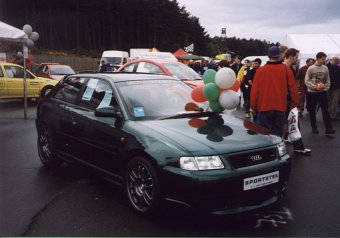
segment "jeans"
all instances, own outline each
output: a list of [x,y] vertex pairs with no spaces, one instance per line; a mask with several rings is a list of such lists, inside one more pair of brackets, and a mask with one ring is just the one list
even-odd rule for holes
[[257,113],[256,123],[262,126],[271,130],[272,134],[282,137],[283,135],[284,124],[286,119],[286,112],[280,111],[261,111]]
[[331,129],[332,127],[330,117],[328,110],[328,100],[327,93],[325,90],[324,92],[318,93],[313,93],[307,92],[306,97],[308,110],[310,115],[310,123],[312,128],[317,128],[316,119],[316,108],[318,102],[321,108],[323,119],[324,124],[326,129]]

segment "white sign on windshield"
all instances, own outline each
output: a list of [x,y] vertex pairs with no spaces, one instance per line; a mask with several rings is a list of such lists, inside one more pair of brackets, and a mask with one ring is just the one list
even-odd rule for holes
[[91,98],[98,82],[98,79],[90,79],[87,85],[87,87],[83,95],[82,100],[86,101],[90,101]]

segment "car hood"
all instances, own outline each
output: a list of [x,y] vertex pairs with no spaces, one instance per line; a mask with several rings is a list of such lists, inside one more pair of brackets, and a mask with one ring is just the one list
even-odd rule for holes
[[148,134],[150,134],[157,138],[167,138],[171,144],[175,144],[184,151],[190,152],[194,155],[221,154],[248,150],[256,148],[261,148],[274,145],[280,142],[281,138],[271,135],[265,133],[269,132],[249,121],[243,121],[232,116],[224,115],[222,116],[216,115],[211,117],[197,118],[191,118],[171,119],[151,121],[141,121],[137,123],[147,128]]

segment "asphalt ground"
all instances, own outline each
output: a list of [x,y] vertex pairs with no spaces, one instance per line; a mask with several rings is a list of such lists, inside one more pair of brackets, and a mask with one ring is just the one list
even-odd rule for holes
[[[340,121],[333,121],[333,126],[337,133],[333,136],[325,135],[320,111],[317,117],[320,134],[312,134],[307,113],[300,120],[302,136],[306,147],[312,149],[311,156],[295,155],[292,150],[292,145],[288,144],[288,150],[293,159],[292,171],[286,194],[280,205],[253,213],[234,216],[200,216],[171,206],[164,211],[161,217],[155,220],[146,219],[138,216],[129,208],[121,188],[114,186],[84,170],[80,170],[73,166],[65,165],[53,172],[42,167],[38,158],[36,142],[37,138],[34,122],[36,102],[28,101],[27,119],[24,120],[23,100],[2,100],[0,104],[0,236],[134,236],[211,236],[300,237],[340,237],[340,227],[339,223],[340,211],[340,178],[340,142],[339,138],[340,128]],[[234,114],[238,117],[243,117],[245,112],[241,109],[229,113]]]

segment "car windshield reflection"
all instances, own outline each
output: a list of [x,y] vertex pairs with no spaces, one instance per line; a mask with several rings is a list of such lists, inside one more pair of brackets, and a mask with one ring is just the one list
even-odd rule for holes
[[179,79],[184,80],[197,80],[201,79],[200,75],[197,73],[191,68],[185,65],[180,63],[175,63],[177,64],[164,64],[164,65],[168,70],[171,74],[173,76]]
[[[168,117],[182,113],[187,110],[186,106],[188,103],[192,103],[191,94],[191,88],[185,84],[179,81],[167,80],[161,79],[163,80],[151,80],[137,81],[121,82],[117,84],[125,104],[127,110],[131,118],[135,120],[142,120],[159,119]],[[208,107],[208,104],[206,103],[196,104],[205,111]]]

